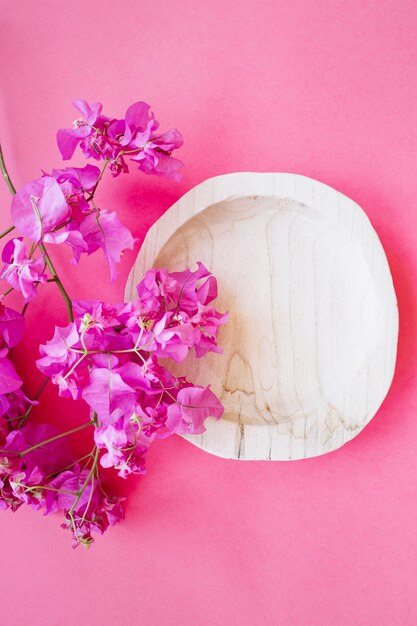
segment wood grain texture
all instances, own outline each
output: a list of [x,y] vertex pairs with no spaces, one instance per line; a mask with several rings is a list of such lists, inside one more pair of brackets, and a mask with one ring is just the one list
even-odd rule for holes
[[207,433],[185,438],[207,451],[227,458],[287,460],[316,456],[336,449],[357,435],[375,414],[389,389],[395,366],[398,329],[398,311],[390,270],[381,244],[365,213],[356,203],[328,186],[303,176],[273,173],[236,173],[209,179],[191,190],[165,213],[148,232],[126,286],[126,300],[135,299],[135,286],[151,266],[180,270],[201,260],[218,277],[219,293],[216,308],[229,311],[230,321],[219,335],[224,355],[209,355],[201,360],[191,358],[174,369],[198,384],[210,384],[225,406],[225,416],[219,421],[206,419]]

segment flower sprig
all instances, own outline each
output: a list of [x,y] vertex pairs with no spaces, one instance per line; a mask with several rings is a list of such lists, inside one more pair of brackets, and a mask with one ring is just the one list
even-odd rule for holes
[[[108,262],[112,281],[117,277],[116,266],[124,250],[133,246],[133,235],[120,222],[116,213],[100,208],[96,201],[96,193],[107,167],[114,176],[128,172],[127,155],[144,173],[178,179],[182,164],[170,154],[183,143],[178,130],[157,134],[158,124],[146,103],[139,102],[129,107],[123,119],[104,117],[100,102],[89,106],[83,99],[73,103],[83,117],[76,120],[72,129],[58,130],[57,143],[64,159],[70,158],[78,145],[86,157],[104,161],[101,169],[93,165],[55,169],[15,191],[0,150],[0,169],[13,197],[11,211],[13,224],[0,237],[5,237],[16,229],[20,235],[6,242],[2,255],[4,265],[0,277],[9,284],[0,301],[0,507],[15,510],[25,503],[48,514],[59,510],[65,515],[63,526],[71,531],[75,545],[92,543],[94,531],[103,532],[123,517],[122,498],[108,492],[102,468],[115,468],[121,477],[145,472],[145,454],[154,440],[176,433],[203,433],[205,417],[221,417],[224,408],[209,387],[202,387],[174,374],[158,360],[162,358],[182,362],[193,349],[195,357],[200,358],[210,351],[221,352],[217,345],[218,330],[227,320],[227,314],[221,314],[210,305],[217,295],[217,281],[200,262],[196,271],[169,272],[163,269],[150,269],[137,287],[137,298],[133,303],[110,304],[99,301],[73,301],[61,281],[46,246],[65,244],[72,248],[75,264],[83,253],[90,254],[101,248]],[[46,375],[42,385],[32,400],[26,394],[12,358],[12,350],[24,336],[24,313],[41,286],[54,282],[66,304],[69,324],[64,327],[56,327],[52,339],[41,345],[36,367]],[[50,379],[57,386],[60,395],[86,402],[90,410],[90,420],[63,433],[51,425],[30,422],[29,417]],[[90,451],[79,458],[74,452],[69,439],[91,429],[93,434]],[[4,305],[4,298],[13,291],[19,291],[25,303],[21,314]]]

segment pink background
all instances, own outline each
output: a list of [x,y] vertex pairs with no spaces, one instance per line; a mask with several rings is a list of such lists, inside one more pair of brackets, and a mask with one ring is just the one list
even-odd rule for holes
[[[102,100],[109,114],[122,116],[128,104],[141,98],[151,103],[164,128],[177,125],[187,139],[181,155],[187,166],[180,185],[133,173],[128,177],[104,181],[100,195],[101,205],[117,210],[141,237],[153,221],[187,190],[208,177],[232,171],[286,171],[308,175],[335,187],[357,201],[371,218],[387,251],[400,306],[400,337],[397,369],[392,389],[374,420],[353,442],[325,457],[291,463],[233,462],[210,456],[177,437],[156,445],[148,457],[149,475],[121,485],[130,495],[126,521],[98,540],[91,550],[72,550],[58,519],[27,510],[0,514],[1,626],[96,624],[225,626],[294,625],[414,626],[417,622],[417,401],[416,368],[417,340],[417,199],[417,6],[414,0],[177,1],[167,0],[5,2],[1,3],[1,85],[0,131],[9,168],[17,187],[60,162],[54,139],[56,129],[71,122],[74,116],[70,103],[76,97]],[[125,255],[120,282],[111,286],[102,256],[96,255],[76,269],[68,266],[68,255],[61,252],[54,258],[74,297],[120,298],[133,255]],[[37,343],[50,336],[52,323],[66,320],[64,307],[50,286],[31,308],[30,320],[39,322],[25,345],[35,354]],[[69,425],[86,417],[84,408],[69,401],[57,401],[55,389],[49,389],[43,409],[36,417]],[[33,393],[40,379],[20,349],[20,367],[28,375]],[[8,193],[0,187],[1,226],[8,225]]]

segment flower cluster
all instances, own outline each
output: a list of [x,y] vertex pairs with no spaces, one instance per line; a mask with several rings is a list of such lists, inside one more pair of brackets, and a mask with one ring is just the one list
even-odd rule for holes
[[57,143],[64,160],[70,159],[79,144],[86,157],[109,162],[111,172],[115,176],[129,171],[125,156],[137,163],[139,169],[145,173],[171,178],[175,180],[179,180],[179,171],[182,167],[182,162],[171,156],[173,150],[179,148],[183,143],[182,135],[175,128],[164,133],[157,133],[160,124],[155,118],[148,105],[144,102],[137,102],[129,107],[123,119],[112,118],[102,115],[102,103],[95,103],[90,106],[85,100],[77,100],[72,104],[82,116],[73,122],[73,129],[60,129],[57,134]]
[[12,421],[26,410],[26,404],[28,401],[21,389],[23,383],[17,373],[13,363],[10,357],[10,350],[20,342],[23,336],[24,330],[24,319],[22,315],[10,308],[0,303],[0,418],[6,418]]
[[134,239],[127,227],[121,224],[116,212],[100,208],[94,200],[97,187],[107,166],[114,176],[129,169],[123,157],[127,155],[138,164],[141,172],[177,179],[183,163],[171,156],[173,150],[180,147],[183,141],[180,133],[174,129],[162,134],[155,133],[159,125],[145,102],[138,102],[129,107],[123,120],[102,116],[102,105],[97,103],[90,106],[83,100],[78,100],[73,104],[84,117],[76,120],[72,129],[60,129],[57,135],[58,146],[65,160],[70,158],[79,143],[86,157],[105,161],[102,168],[89,164],[82,168],[74,167],[55,169],[24,185],[13,198],[11,209],[13,224],[22,235],[30,240],[30,252],[20,238],[13,241],[3,255],[4,267],[0,277],[8,281],[13,288],[21,291],[27,301],[36,295],[36,284],[47,279],[43,271],[45,244],[66,244],[72,249],[74,263],[78,263],[82,254],[90,255],[101,248],[110,267],[111,281],[117,278],[116,267],[124,251],[133,247]]
[[0,303],[0,493],[0,508],[16,510],[24,503],[36,509],[43,508],[46,514],[60,510],[65,514],[65,526],[72,530],[74,543],[90,543],[92,539],[91,533],[96,530],[102,532],[124,516],[119,497],[108,498],[99,487],[99,476],[96,470],[97,482],[89,479],[85,489],[81,489],[91,470],[81,466],[74,458],[68,442],[57,429],[50,425],[26,423],[31,409],[38,402],[29,400],[22,391],[22,383],[10,358],[10,351],[22,338],[24,330],[24,316]]
[[138,297],[133,303],[113,305],[95,301],[74,301],[75,320],[64,328],[57,327],[53,338],[40,348],[42,357],[37,361],[37,367],[59,387],[60,395],[85,400],[90,407],[96,423],[95,442],[98,448],[105,450],[99,461],[103,467],[115,467],[121,476],[144,472],[144,456],[153,440],[175,433],[199,433],[204,431],[203,421],[208,416],[220,418],[224,409],[210,389],[193,385],[184,378],[178,378],[158,362],[160,357],[170,358],[177,362],[182,362],[193,347],[197,356],[201,357],[210,351],[218,351],[217,336],[219,327],[226,322],[227,314],[221,314],[208,304],[217,296],[216,280],[200,262],[197,270],[170,273],[165,270],[149,270],[137,287]]
[[[72,301],[59,278],[49,253],[49,244],[65,244],[73,250],[73,263],[101,248],[109,265],[112,281],[117,275],[116,267],[124,250],[133,247],[133,235],[120,222],[116,213],[99,207],[96,200],[96,191],[107,167],[114,177],[129,170],[125,157],[129,157],[142,172],[177,180],[182,163],[172,156],[172,151],[182,145],[182,137],[176,129],[158,135],[159,125],[146,103],[138,102],[129,107],[123,120],[103,116],[100,102],[89,106],[83,99],[73,103],[81,115],[72,128],[58,130],[57,143],[64,159],[71,158],[78,144],[85,156],[103,162],[101,169],[94,165],[56,169],[25,185],[16,193],[8,175],[0,148],[0,169],[13,196],[11,211],[13,225],[0,236],[0,240],[16,228],[20,235],[8,240],[3,249],[0,279],[7,282],[8,288],[0,297],[0,509],[17,510],[23,503],[48,514],[60,511],[64,518],[63,527],[71,530],[74,546],[92,543],[94,531],[101,533],[123,518],[122,498],[106,492],[104,471],[113,467],[121,477],[144,472],[146,453],[153,441],[178,433],[202,433],[206,417],[221,418],[223,406],[209,387],[203,387],[169,371],[169,361],[182,362],[192,350],[198,359],[210,352],[222,352],[217,344],[219,328],[227,321],[227,314],[220,313],[211,305],[217,294],[217,281],[200,262],[196,269],[171,272],[164,269],[150,269],[137,287],[137,299],[132,303],[110,304],[99,301]],[[55,328],[54,337],[41,346],[37,367],[45,376],[43,384],[31,400],[12,360],[12,351],[24,335],[25,313],[39,286],[54,283],[67,304],[69,325]],[[33,408],[41,403],[41,394],[50,380],[57,385],[60,394],[86,403],[90,410],[90,420],[63,433],[55,426],[28,420]],[[80,458],[68,438],[88,429],[91,434],[91,450]],[[25,303],[20,313],[4,305],[4,298],[13,291],[20,292]]]
[[65,521],[62,526],[71,530],[74,547],[81,543],[89,544],[93,541],[92,532],[103,533],[107,528],[123,518],[122,498],[106,496],[97,466],[93,463],[91,468],[87,467],[89,459],[94,456],[92,452],[76,462],[68,441],[52,425],[28,423],[22,427],[8,431],[8,424],[4,417],[0,419],[0,500],[0,509],[10,509],[15,512],[23,503],[37,510],[41,509],[47,514],[63,511]]

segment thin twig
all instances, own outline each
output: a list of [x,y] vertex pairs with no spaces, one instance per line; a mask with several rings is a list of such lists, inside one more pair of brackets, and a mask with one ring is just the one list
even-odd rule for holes
[[53,264],[46,249],[44,244],[40,242],[39,247],[44,256],[47,265],[58,288],[61,293],[66,304],[69,319],[73,323],[74,319],[71,300],[62,283],[58,276]]
[[8,187],[11,194],[15,195],[16,191],[14,186],[9,176],[5,163],[3,154],[2,149],[0,143],[0,169],[3,177]]

